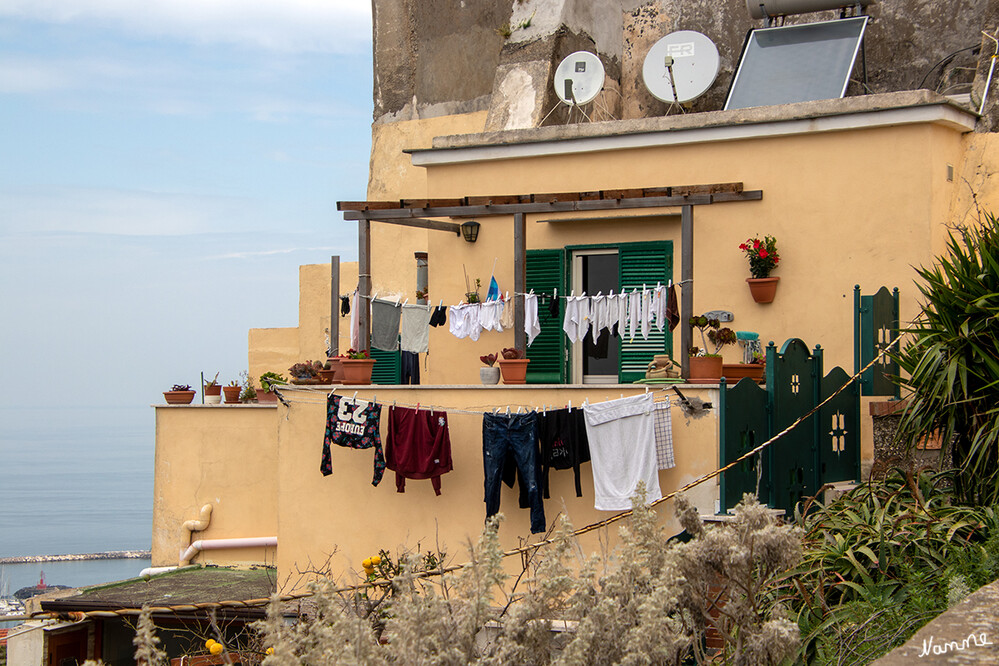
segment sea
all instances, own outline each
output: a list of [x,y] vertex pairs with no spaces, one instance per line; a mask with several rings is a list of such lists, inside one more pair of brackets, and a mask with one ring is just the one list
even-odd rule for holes
[[[151,541],[155,423],[154,411],[148,404],[116,407],[48,406],[0,407],[0,557],[89,553],[123,550],[149,550]],[[11,594],[23,587],[37,584],[44,571],[45,583],[78,587],[134,578],[151,562],[147,559],[121,559],[1,565],[0,578]],[[12,625],[0,622],[0,628]]]

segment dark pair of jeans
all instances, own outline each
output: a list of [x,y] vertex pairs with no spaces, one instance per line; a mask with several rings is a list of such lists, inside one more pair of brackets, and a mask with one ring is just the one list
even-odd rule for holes
[[537,438],[537,422],[536,413],[527,414],[485,414],[483,420],[483,453],[485,480],[485,500],[487,517],[494,515],[499,511],[504,463],[508,455],[512,456],[516,464],[523,491],[526,484],[526,494],[531,513],[531,533],[545,533],[546,527],[542,497],[538,481],[539,460]]

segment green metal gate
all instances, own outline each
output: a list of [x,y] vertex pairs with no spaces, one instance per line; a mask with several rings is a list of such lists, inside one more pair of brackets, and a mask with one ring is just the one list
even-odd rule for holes
[[[860,438],[860,390],[855,382],[816,413],[809,416],[757,456],[724,473],[721,480],[720,508],[724,513],[738,503],[745,492],[757,492],[761,501],[790,513],[803,498],[815,495],[824,483],[856,480],[859,476]],[[803,341],[795,338],[786,341],[779,351],[772,342],[767,348],[766,389],[760,388],[746,378],[731,388],[722,383],[720,387],[720,456],[722,465],[726,465],[800,419],[849,381],[848,373],[837,367],[823,378],[823,353],[818,345],[811,353]]]
[[[899,290],[895,287],[890,293],[887,287],[882,286],[873,296],[861,296],[860,285],[855,285],[854,295],[855,311],[855,364],[854,373],[871,362],[899,333]],[[900,386],[889,379],[892,375],[897,376],[899,372],[898,364],[886,357],[862,375],[861,382],[862,396],[889,396],[900,397]]]

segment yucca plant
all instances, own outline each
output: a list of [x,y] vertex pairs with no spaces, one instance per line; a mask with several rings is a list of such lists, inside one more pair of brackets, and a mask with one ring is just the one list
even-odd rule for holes
[[946,252],[932,267],[916,269],[922,282],[917,285],[925,301],[921,314],[906,331],[912,339],[893,356],[906,376],[897,381],[911,391],[909,406],[902,416],[897,436],[910,445],[935,432],[945,444],[953,441],[954,464],[959,470],[956,490],[962,501],[982,505],[995,504],[999,498],[999,332],[999,223],[992,214],[986,214],[978,226],[962,227],[950,232]]

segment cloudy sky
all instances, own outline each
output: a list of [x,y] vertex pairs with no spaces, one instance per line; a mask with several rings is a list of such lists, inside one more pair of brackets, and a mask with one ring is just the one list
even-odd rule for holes
[[47,393],[72,390],[75,404],[148,407],[173,383],[197,384],[202,370],[230,380],[246,367],[247,328],[297,325],[297,265],[324,262],[336,253],[346,261],[356,258],[355,228],[335,212],[335,200],[365,198],[371,119],[371,5],[364,0],[5,0],[0,4],[0,300],[3,323],[0,334],[4,374],[0,397],[7,407],[34,404]]

